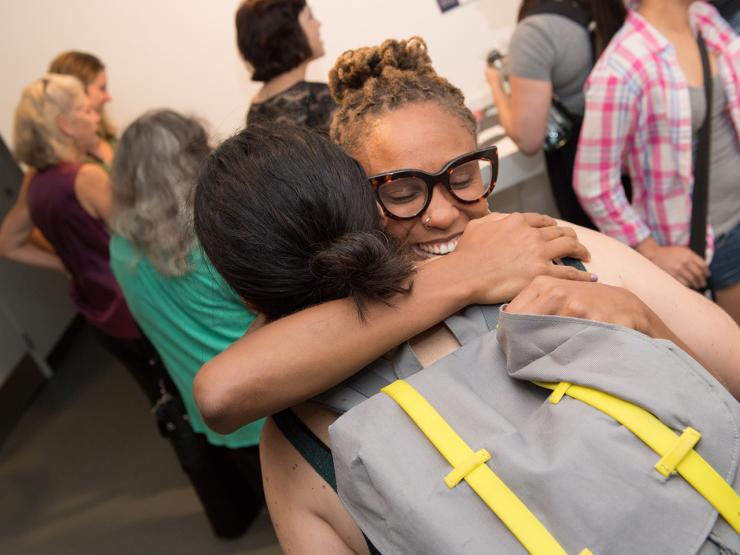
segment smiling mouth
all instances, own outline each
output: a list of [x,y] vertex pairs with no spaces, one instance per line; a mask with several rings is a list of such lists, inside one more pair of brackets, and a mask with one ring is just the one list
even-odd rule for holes
[[451,239],[444,241],[421,243],[414,244],[411,249],[417,257],[424,259],[431,258],[437,256],[447,255],[455,250],[459,242],[460,234]]

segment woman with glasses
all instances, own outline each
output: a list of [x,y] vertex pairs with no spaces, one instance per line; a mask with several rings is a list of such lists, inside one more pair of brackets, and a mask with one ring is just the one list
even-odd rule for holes
[[[324,392],[409,337],[416,335],[472,302],[499,303],[513,299],[510,310],[573,316],[619,323],[655,337],[669,337],[693,352],[737,395],[738,383],[733,360],[738,356],[737,329],[710,303],[684,290],[633,252],[598,234],[579,229],[578,234],[594,254],[587,268],[598,273],[601,282],[626,286],[644,298],[649,307],[625,289],[575,281],[590,281],[590,275],[550,262],[563,256],[588,257],[568,231],[551,225],[546,217],[488,215],[485,199],[495,178],[495,159],[492,151],[476,151],[474,121],[459,91],[434,72],[422,40],[413,39],[345,53],[332,72],[332,88],[340,107],[333,124],[333,138],[374,178],[375,198],[364,193],[352,164],[341,163],[326,147],[302,148],[279,136],[270,140],[242,135],[219,147],[202,175],[196,195],[196,229],[203,248],[230,285],[254,307],[275,321],[251,333],[204,367],[195,380],[195,397],[207,422],[219,431],[228,431],[256,416],[270,414]],[[269,420],[260,443],[268,502],[283,547],[311,553],[320,547],[367,552],[363,538],[328,486]],[[414,349],[423,366],[458,348],[456,339],[443,326],[417,337]],[[336,417],[310,403],[294,411],[324,443],[328,424]],[[400,242],[419,264],[411,278],[400,261],[390,269],[381,261],[396,259],[393,241]],[[358,319],[355,302],[340,299],[282,319],[299,307],[343,296],[363,299],[363,319]],[[380,218],[394,240],[378,239],[373,227],[374,201],[382,206]],[[320,187],[325,181],[349,192],[320,189],[309,203],[309,183]],[[365,213],[362,225],[343,222],[342,215]],[[286,230],[272,243],[264,230],[276,225]],[[284,156],[263,151],[271,141]],[[363,248],[352,237],[367,230]],[[342,395],[349,403],[358,396],[344,389]],[[267,203],[270,194],[281,195],[278,202]],[[317,240],[308,240],[306,230],[318,234]],[[338,201],[347,204],[340,213],[334,207]],[[282,161],[286,162],[285,174],[277,173]],[[280,424],[300,428],[295,420]],[[252,183],[261,190],[248,195]],[[299,160],[287,153],[301,150]],[[566,282],[551,276],[576,278]]]

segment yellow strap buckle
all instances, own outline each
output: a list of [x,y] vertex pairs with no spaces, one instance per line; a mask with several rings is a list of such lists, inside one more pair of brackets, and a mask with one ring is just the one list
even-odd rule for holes
[[490,454],[481,448],[476,454],[424,397],[409,384],[402,380],[398,380],[380,390],[396,402],[453,468],[445,478],[445,482],[450,489],[463,479],[520,542],[529,553],[536,555],[568,555],[536,517],[506,484],[493,471],[485,462],[490,458]]
[[459,465],[452,470],[443,480],[450,490],[460,483],[463,479],[480,466],[490,460],[491,456],[489,452],[484,449],[482,449],[474,453],[473,453]]
[[572,385],[572,383],[568,382],[560,382],[555,388],[552,393],[549,397],[549,402],[552,404],[558,404],[560,401],[566,394]]
[[[639,406],[601,391],[574,384],[567,388],[567,396],[583,402],[608,415],[624,426],[656,453],[662,457],[655,467],[663,475],[668,477],[673,471],[680,475],[717,510],[736,532],[740,533],[740,497],[730,484],[693,448],[702,436],[695,429],[687,428],[680,437],[655,416]],[[533,382],[539,386],[555,391],[564,384]]]
[[668,477],[676,472],[677,467],[694,448],[701,438],[701,434],[696,430],[690,427],[687,427],[673,445],[655,465],[655,469],[665,477]]

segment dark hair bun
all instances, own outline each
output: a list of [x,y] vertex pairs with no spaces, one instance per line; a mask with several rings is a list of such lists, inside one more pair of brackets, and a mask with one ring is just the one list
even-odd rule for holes
[[384,78],[390,78],[400,72],[410,72],[417,75],[430,74],[435,74],[425,41],[421,37],[415,36],[407,40],[388,39],[379,46],[369,47],[364,47],[344,52],[337,60],[329,75],[329,85],[331,93],[337,103],[341,104],[354,92],[363,89],[369,80]]
[[310,258],[310,270],[314,277],[322,298],[335,298],[336,294],[324,295],[323,292],[344,291],[345,295],[353,298],[362,316],[366,300],[373,300],[385,302],[396,293],[408,293],[409,288],[398,280],[398,274],[410,274],[413,270],[413,262],[401,249],[395,240],[381,231],[347,232]]

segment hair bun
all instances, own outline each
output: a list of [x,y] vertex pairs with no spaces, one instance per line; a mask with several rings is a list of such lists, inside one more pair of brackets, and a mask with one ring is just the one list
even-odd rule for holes
[[329,85],[331,94],[338,104],[344,103],[348,96],[355,91],[362,90],[368,81],[389,76],[398,72],[411,72],[418,75],[434,72],[425,41],[420,36],[414,36],[406,40],[387,39],[380,46],[364,47],[344,52],[337,60],[329,75]]
[[408,287],[398,282],[399,268],[406,274],[413,272],[413,264],[408,255],[403,252],[395,240],[380,231],[346,233],[312,256],[310,260],[310,270],[314,277],[316,286],[321,291],[343,291],[354,300],[362,316],[366,300],[386,301],[395,294],[408,292]]

